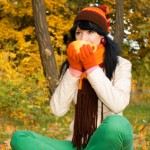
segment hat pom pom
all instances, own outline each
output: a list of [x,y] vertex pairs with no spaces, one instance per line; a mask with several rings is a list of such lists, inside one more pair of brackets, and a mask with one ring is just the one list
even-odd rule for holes
[[110,30],[110,18],[109,13],[110,15],[109,8],[110,7],[103,5],[99,6],[99,8],[104,11],[102,12],[105,12],[107,21],[108,29],[108,33]]

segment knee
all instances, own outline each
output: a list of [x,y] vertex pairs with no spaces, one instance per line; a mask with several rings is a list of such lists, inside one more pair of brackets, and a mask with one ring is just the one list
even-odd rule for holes
[[123,130],[129,128],[127,129],[131,129],[131,127],[130,123],[125,117],[118,115],[110,115],[112,116],[108,116],[104,121],[105,122],[103,122],[105,126],[107,126],[108,129],[113,130],[119,130],[117,131]]
[[[133,143],[133,134],[131,126],[128,120],[122,116],[116,115],[111,115],[104,119],[102,123],[97,129],[93,135],[90,141],[90,145],[95,145],[100,148],[94,148],[97,149],[109,149],[109,147],[113,147],[113,149],[121,149],[122,146],[125,147],[131,147]],[[130,149],[132,148],[128,148]]]
[[17,130],[19,131],[15,131],[12,136],[10,143],[11,146],[13,150],[14,150],[18,149],[15,147],[19,147],[17,146],[21,144],[19,143],[23,136],[24,137],[25,137],[27,133],[26,132],[28,131],[22,130]]
[[27,131],[23,130],[17,130],[19,131],[15,131],[12,136],[12,139],[10,140],[16,140],[21,138],[19,137],[25,136]]
[[123,137],[128,136],[128,135],[132,137],[133,135],[132,128],[129,122],[125,117],[118,115],[114,115],[107,117],[102,124],[104,125],[105,131],[106,132],[108,133],[106,134],[105,134],[107,138],[114,138],[115,135],[117,138],[117,136],[121,137],[119,136]]

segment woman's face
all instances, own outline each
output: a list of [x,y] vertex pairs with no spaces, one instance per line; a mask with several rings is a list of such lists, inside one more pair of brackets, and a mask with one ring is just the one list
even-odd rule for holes
[[96,32],[92,30],[83,30],[78,27],[77,28],[75,32],[75,36],[76,40],[82,40],[90,42],[93,44],[95,44],[97,47],[100,43],[102,41],[100,40],[104,37],[100,35]]

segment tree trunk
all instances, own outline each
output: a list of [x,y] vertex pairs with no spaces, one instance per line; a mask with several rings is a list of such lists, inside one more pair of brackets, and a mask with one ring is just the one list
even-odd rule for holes
[[123,19],[124,15],[124,0],[116,0],[116,9],[115,24],[115,32],[114,39],[121,49],[123,43],[124,31],[124,17]]
[[58,69],[57,67],[55,58],[52,46],[50,39],[50,36],[48,30],[48,26],[46,20],[46,14],[43,0],[32,0],[33,15],[34,17],[35,27],[36,35],[39,47],[40,55],[42,64],[45,77],[48,82],[48,86],[50,93],[51,96],[57,86],[58,80],[58,75],[59,77]]

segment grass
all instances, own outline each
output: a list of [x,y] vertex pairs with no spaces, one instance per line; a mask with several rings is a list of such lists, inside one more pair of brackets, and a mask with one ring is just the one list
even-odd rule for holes
[[[39,122],[33,122],[33,124],[27,124],[27,125],[19,123],[19,121],[15,121],[15,122],[9,118],[3,118],[1,115],[0,122],[1,122],[0,127],[0,144],[3,145],[7,146],[7,150],[11,148],[10,147],[9,142],[13,132],[16,130],[21,129],[31,130],[49,137],[61,139],[63,139],[68,135],[69,131],[68,127],[72,119],[71,120],[73,112],[71,110],[68,114],[63,117],[56,117],[50,113],[48,114],[44,114],[43,116],[43,121]],[[148,101],[149,97],[143,100],[136,101],[134,97],[132,97],[130,105],[128,106],[124,112],[124,116],[128,118],[128,119],[131,123],[133,128],[135,139],[135,150],[149,150],[150,148],[150,106],[150,102]]]
[[133,128],[135,140],[134,144],[135,146],[135,150],[150,150],[150,102],[150,98],[148,94],[145,97],[142,93],[142,95],[136,95],[132,96],[131,103],[125,110],[124,112],[124,116],[128,118],[129,122],[130,121]]

